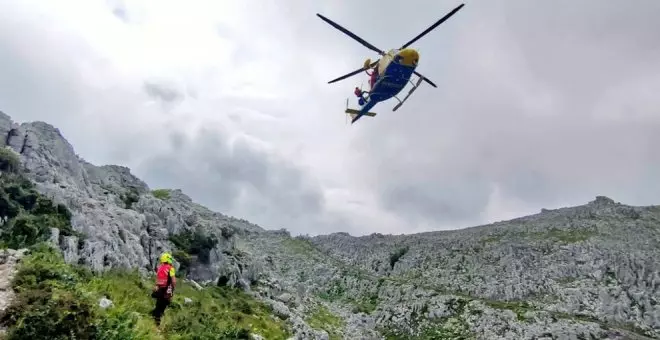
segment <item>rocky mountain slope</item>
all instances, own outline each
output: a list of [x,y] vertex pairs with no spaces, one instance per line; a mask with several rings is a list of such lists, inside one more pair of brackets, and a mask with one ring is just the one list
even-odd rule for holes
[[146,273],[153,270],[157,256],[162,250],[173,250],[181,272],[202,285],[236,285],[271,306],[273,316],[287,321],[297,339],[641,339],[660,338],[660,207],[630,207],[602,197],[582,206],[543,211],[539,214],[499,223],[460,230],[396,236],[376,234],[359,238],[340,233],[309,238],[290,236],[286,230],[265,230],[249,222],[211,211],[197,204],[179,190],[153,190],[123,166],[96,166],[82,160],[56,128],[44,122],[16,124],[6,114],[0,114],[0,130],[6,144],[19,154],[27,175],[35,184],[39,192],[68,207],[72,214],[71,225],[78,236],[52,229],[51,241],[59,246],[67,262],[83,264],[98,272],[113,267],[138,268]]

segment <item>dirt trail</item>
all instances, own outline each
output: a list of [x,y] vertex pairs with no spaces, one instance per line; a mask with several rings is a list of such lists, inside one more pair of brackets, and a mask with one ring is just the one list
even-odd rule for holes
[[[10,285],[15,273],[17,265],[20,261],[27,251],[27,249],[16,250],[10,249],[0,250],[0,313],[4,311],[11,303],[14,296],[14,292]],[[5,329],[0,328],[0,335],[5,333]]]

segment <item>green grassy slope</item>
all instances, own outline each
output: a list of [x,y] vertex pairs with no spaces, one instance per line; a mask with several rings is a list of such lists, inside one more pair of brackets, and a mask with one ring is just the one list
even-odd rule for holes
[[[164,318],[159,331],[149,315],[155,301],[149,296],[154,279],[142,277],[137,271],[116,270],[96,275],[85,268],[65,264],[59,251],[42,242],[30,248],[30,254],[22,260],[12,285],[17,294],[12,304],[1,318],[2,325],[9,327],[8,339],[111,339],[248,339],[251,333],[270,339],[287,339],[289,331],[283,322],[272,317],[270,308],[239,290],[223,287],[213,287],[197,290],[185,282],[179,282],[175,297]],[[113,303],[108,309],[102,309],[98,302],[103,298],[110,299]],[[186,298],[190,299],[188,303],[184,302]]]
[[[210,287],[199,290],[180,279],[172,304],[167,310],[160,329],[156,328],[150,314],[155,302],[150,296],[155,278],[142,275],[136,271],[116,270],[98,274],[80,266],[65,263],[61,251],[46,243],[50,236],[50,227],[60,228],[60,235],[74,235],[70,222],[71,214],[64,206],[55,204],[38,193],[31,182],[21,174],[18,156],[11,150],[0,147],[0,215],[9,218],[0,228],[0,248],[30,248],[29,253],[19,263],[12,285],[16,295],[12,303],[0,317],[0,324],[7,329],[5,339],[97,339],[101,340],[118,339],[126,340],[137,339],[248,339],[251,334],[257,334],[269,339],[287,339],[291,332],[282,320],[273,317],[269,307],[241,291],[225,287]],[[113,304],[104,310],[98,302],[104,298],[111,300]]]

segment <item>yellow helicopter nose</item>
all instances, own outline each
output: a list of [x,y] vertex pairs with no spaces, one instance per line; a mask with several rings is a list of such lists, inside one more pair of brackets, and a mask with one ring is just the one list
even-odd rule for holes
[[409,48],[407,48],[400,51],[399,51],[398,55],[401,57],[400,62],[405,65],[410,66],[417,66],[419,59],[419,54],[416,50]]

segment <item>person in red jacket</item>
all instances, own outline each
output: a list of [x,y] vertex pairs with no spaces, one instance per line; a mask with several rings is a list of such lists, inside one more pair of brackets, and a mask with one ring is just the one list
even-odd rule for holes
[[156,285],[155,285],[151,296],[156,299],[156,304],[151,314],[153,316],[157,326],[160,326],[161,320],[166,308],[170,304],[176,284],[175,269],[173,265],[173,259],[171,254],[165,251],[160,258],[160,264],[156,272]]
[[[364,105],[366,100],[364,97],[364,93],[369,93],[373,88],[378,78],[379,72],[378,68],[380,68],[378,64],[373,67],[370,67],[371,63],[371,59],[369,57],[364,63],[363,68],[367,74],[371,77],[369,79],[369,83],[370,91],[362,91],[360,88],[356,87],[353,93],[359,98],[358,102],[360,106]],[[370,74],[368,70],[372,70]]]

